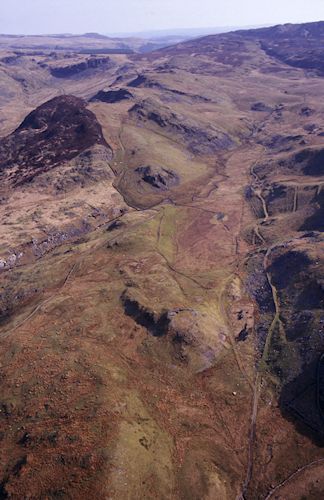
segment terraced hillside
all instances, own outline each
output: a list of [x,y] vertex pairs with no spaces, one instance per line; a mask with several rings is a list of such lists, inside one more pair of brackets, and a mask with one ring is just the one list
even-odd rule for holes
[[91,63],[100,56],[24,53],[18,56],[6,50],[0,58],[0,204],[1,218],[0,273],[0,498],[99,499],[320,499],[324,492],[323,302],[324,298],[323,187],[324,135],[323,22],[209,36],[144,55],[111,55],[103,62]]

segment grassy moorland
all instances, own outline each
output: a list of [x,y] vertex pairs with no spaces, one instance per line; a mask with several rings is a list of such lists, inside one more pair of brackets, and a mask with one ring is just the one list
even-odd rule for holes
[[15,55],[9,46],[0,58],[0,177],[1,244],[0,249],[0,411],[0,498],[251,499],[318,499],[323,493],[323,380],[321,356],[323,350],[323,195],[324,80],[319,63],[323,22],[303,27],[286,27],[280,53],[273,42],[283,34],[278,28],[211,36],[144,55],[111,55],[109,62],[91,64],[88,56],[64,58],[61,53]]

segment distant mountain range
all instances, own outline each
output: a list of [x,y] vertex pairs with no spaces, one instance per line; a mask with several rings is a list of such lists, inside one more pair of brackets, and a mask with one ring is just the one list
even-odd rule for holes
[[81,34],[64,33],[60,34],[24,35],[0,34],[0,48],[12,50],[56,50],[73,51],[79,53],[144,53],[150,52],[165,47],[193,39],[213,34],[219,34],[232,31],[239,29],[239,27],[230,26],[226,27],[202,28],[188,28],[170,29],[146,31],[135,33],[125,33],[103,34],[92,32]]
[[190,28],[179,28],[169,29],[151,30],[136,32],[127,32],[111,33],[106,36],[113,37],[120,37],[124,38],[131,37],[135,37],[149,39],[164,38],[168,37],[183,38],[190,38],[203,36],[211,34],[215,34],[228,32],[241,29],[249,29],[265,27],[270,25],[260,25],[254,26],[224,26],[212,27]]

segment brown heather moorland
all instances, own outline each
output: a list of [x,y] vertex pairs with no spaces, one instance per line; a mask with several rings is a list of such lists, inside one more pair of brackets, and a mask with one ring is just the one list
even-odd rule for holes
[[0,499],[63,499],[318,500],[324,496],[324,333],[323,329],[324,269],[323,220],[324,216],[324,22],[290,25],[210,36],[144,54],[102,54],[100,38],[95,41],[93,56],[71,49],[18,47],[7,41],[0,51],[0,278]]

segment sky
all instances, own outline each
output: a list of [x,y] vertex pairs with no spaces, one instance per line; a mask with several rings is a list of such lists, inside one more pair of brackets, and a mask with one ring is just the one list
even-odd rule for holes
[[130,32],[165,29],[234,26],[244,26],[274,24],[289,22],[304,22],[324,20],[324,0],[0,0],[0,33],[17,34],[74,33],[97,32],[101,33]]

